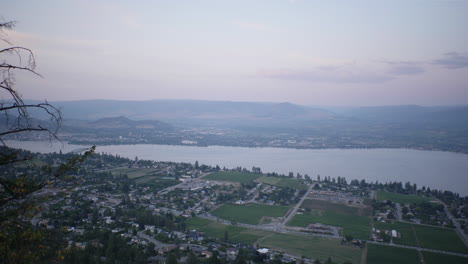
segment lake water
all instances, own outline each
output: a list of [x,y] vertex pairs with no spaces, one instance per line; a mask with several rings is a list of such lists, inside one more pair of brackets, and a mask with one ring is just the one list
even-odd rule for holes
[[[317,175],[335,177],[339,176],[344,177],[349,181],[353,179],[364,179],[369,182],[374,181],[385,182],[396,181],[416,183],[419,187],[423,186],[454,191],[464,195],[468,195],[468,155],[455,153],[436,151],[425,151],[405,149],[324,149],[320,150],[273,148],[253,148],[217,146],[203,147],[163,145],[143,144],[139,145],[120,145],[98,146],[96,152],[101,153],[117,154],[124,157],[162,161],[187,162],[193,163],[198,160],[200,164],[215,165],[228,168],[240,166],[250,169],[254,166],[261,168],[263,172],[275,172],[287,174],[291,172],[303,174],[307,174],[315,179]],[[20,148],[42,153],[57,152],[61,149],[64,153],[85,147],[80,145],[75,145],[34,141],[6,141],[8,146]]]

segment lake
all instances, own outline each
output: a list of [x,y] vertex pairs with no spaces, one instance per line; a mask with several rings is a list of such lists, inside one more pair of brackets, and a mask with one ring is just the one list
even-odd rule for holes
[[[468,154],[462,154],[438,151],[426,151],[407,149],[322,149],[318,150],[306,149],[264,148],[251,148],[216,146],[202,147],[144,144],[138,145],[120,145],[98,146],[96,151],[100,153],[117,154],[121,156],[133,159],[137,156],[140,159],[146,159],[160,161],[188,162],[193,163],[198,160],[200,164],[215,165],[228,168],[240,166],[250,169],[254,166],[261,168],[263,172],[275,172],[287,174],[291,172],[310,175],[314,180],[319,173],[322,178],[326,176],[337,177],[345,177],[349,182],[353,179],[364,179],[369,182],[374,181],[385,182],[396,181],[416,183],[420,187],[424,186],[438,189],[455,191],[463,195],[468,195]],[[20,148],[42,153],[57,152],[61,149],[65,153],[85,146],[35,141],[6,141],[8,146]]]

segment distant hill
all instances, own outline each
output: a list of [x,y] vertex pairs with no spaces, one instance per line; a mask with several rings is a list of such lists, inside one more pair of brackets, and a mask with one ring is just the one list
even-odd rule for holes
[[149,124],[147,120],[157,120],[179,126],[195,126],[252,127],[312,126],[316,124],[332,124],[361,125],[365,123],[386,124],[420,125],[440,127],[452,127],[463,128],[468,127],[468,106],[448,106],[426,107],[414,105],[362,107],[322,108],[305,106],[289,103],[271,103],[191,100],[161,100],[139,101],[95,100],[84,100],[82,101],[60,101],[51,103],[61,109],[64,119],[75,119],[89,121],[94,121],[104,118],[120,118],[116,119],[102,120],[96,124],[100,124],[104,121],[109,124],[118,121],[119,125],[130,125],[129,120],[141,121],[146,120],[146,124],[131,123],[132,126],[157,126],[162,124]]
[[309,148],[404,148],[435,149],[468,153],[468,106],[450,106],[428,107],[411,105],[395,106],[318,108],[288,103],[268,103],[246,102],[178,100],[128,101],[102,100],[87,100],[89,101],[50,102],[55,106],[60,107],[64,118],[63,132],[67,139],[75,143],[124,144],[195,144],[201,146],[215,145],[238,146],[263,146]]
[[468,127],[468,106],[443,106],[427,107],[412,105],[404,105],[400,106],[383,106],[367,107],[345,108],[335,111],[338,114],[348,117],[350,117],[365,121],[370,121],[380,123],[391,123],[414,124],[429,124],[447,126]]
[[155,120],[146,120],[134,121],[122,116],[118,117],[104,118],[94,121],[88,123],[90,127],[94,128],[113,129],[153,129],[166,130],[174,128],[167,123]]
[[187,122],[190,120],[193,122],[207,122],[224,123],[232,121],[259,122],[266,121],[264,122],[273,121],[288,122],[298,120],[327,120],[334,119],[336,115],[330,111],[288,103],[268,103],[246,102],[216,101],[178,100],[125,101],[105,100],[87,100],[83,101],[70,101],[50,102],[61,109],[64,119],[96,120],[101,118],[118,117],[125,117],[134,120],[156,120],[176,122]]

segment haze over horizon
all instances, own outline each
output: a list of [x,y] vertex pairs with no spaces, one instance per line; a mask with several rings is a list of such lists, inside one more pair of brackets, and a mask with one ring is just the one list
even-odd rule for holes
[[33,49],[37,60],[37,71],[43,75],[44,79],[28,74],[17,74],[17,88],[26,99],[62,101],[96,99],[129,100],[177,99],[260,102],[289,102],[304,105],[354,106],[397,105],[468,105],[468,27],[468,1],[459,0],[365,1],[308,1],[304,0],[212,1],[139,1],[137,5],[122,1],[28,1],[4,2],[0,15],[4,21],[18,21],[14,30],[6,32],[11,43]]

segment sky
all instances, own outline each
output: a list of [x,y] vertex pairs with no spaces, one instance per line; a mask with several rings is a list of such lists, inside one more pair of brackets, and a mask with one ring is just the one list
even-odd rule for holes
[[[146,0],[125,1],[113,0],[51,0],[31,1],[15,0],[1,3],[0,20],[17,22],[14,31],[3,31],[12,44],[27,47],[34,51],[38,71],[44,78],[24,73],[16,73],[16,87],[24,98],[53,101],[62,100],[104,99],[128,100],[181,99],[271,102],[288,102],[306,105],[352,106],[417,104],[422,105],[453,105],[468,104],[468,10],[468,0],[370,0],[366,1],[348,0]],[[9,46],[3,41],[0,48]]]

